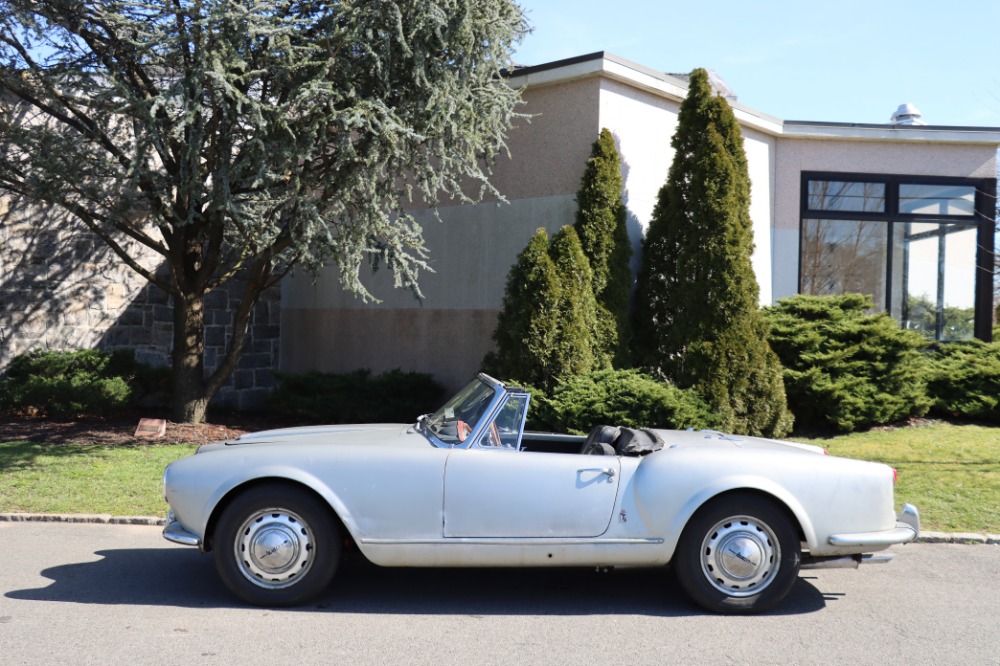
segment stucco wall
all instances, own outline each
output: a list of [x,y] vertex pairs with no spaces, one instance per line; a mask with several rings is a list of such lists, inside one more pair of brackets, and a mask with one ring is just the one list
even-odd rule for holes
[[365,282],[380,304],[367,303],[341,289],[335,272],[327,269],[315,277],[299,271],[283,283],[281,355],[283,371],[300,372],[315,370],[340,373],[366,367],[376,373],[397,368],[431,373],[450,390],[463,385],[479,368],[482,357],[489,349],[509,269],[537,229],[544,226],[551,233],[572,222],[577,208],[572,194],[440,209],[440,222],[428,210],[419,214],[435,272],[421,275],[420,284],[425,297],[421,303],[411,293],[392,288],[391,277],[386,271],[366,272]]
[[802,171],[821,171],[985,178],[996,178],[996,145],[944,144],[922,141],[901,142],[825,140],[782,137],[778,140],[776,150],[775,192],[772,270],[774,281],[772,296],[775,300],[798,293],[798,271],[801,175]]
[[431,373],[450,390],[461,386],[479,369],[482,356],[492,348],[491,337],[502,300],[509,268],[540,226],[552,233],[575,220],[575,197],[592,145],[600,130],[599,107],[600,79],[583,78],[525,90],[523,112],[533,117],[518,122],[507,138],[510,155],[498,159],[492,180],[508,203],[487,202],[474,206],[446,206],[438,209],[440,221],[429,211],[417,211],[434,272],[422,273],[419,283],[425,299],[419,302],[408,292],[394,289],[388,272],[367,273],[363,281],[380,303],[367,303],[341,289],[336,271],[327,268],[315,276],[297,272],[283,283],[281,357],[283,370],[294,372],[312,370],[344,372],[366,367],[376,373],[397,368]]

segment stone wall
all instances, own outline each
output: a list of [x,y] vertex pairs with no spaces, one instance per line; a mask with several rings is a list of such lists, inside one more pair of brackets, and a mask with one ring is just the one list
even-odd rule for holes
[[[140,361],[156,366],[169,365],[172,343],[172,307],[170,297],[123,264],[107,246],[71,216],[0,197],[0,374],[15,356],[37,349],[132,348]],[[273,370],[278,368],[280,343],[280,288],[274,287],[260,297],[251,321],[250,337],[239,367],[214,402],[242,408],[253,408],[274,385]],[[232,317],[242,286],[238,280],[206,297],[205,362],[209,373],[223,356],[232,326]],[[156,269],[159,255],[132,245],[132,249],[146,268]]]

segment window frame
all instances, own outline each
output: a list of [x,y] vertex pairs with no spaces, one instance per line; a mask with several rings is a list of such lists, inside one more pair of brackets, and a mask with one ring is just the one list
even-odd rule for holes
[[[852,172],[803,171],[800,178],[798,290],[802,294],[803,280],[803,231],[806,220],[876,221],[887,223],[886,271],[884,301],[886,312],[893,312],[893,244],[895,223],[925,222],[943,224],[956,224],[977,228],[977,247],[975,263],[974,305],[975,309],[974,337],[986,341],[992,341],[994,256],[995,248],[995,223],[997,178],[972,178],[899,174],[885,174]],[[828,181],[882,184],[885,188],[885,212],[840,211],[809,208],[809,182]],[[925,185],[970,186],[975,190],[973,215],[910,213],[899,213],[900,186],[904,184]]]

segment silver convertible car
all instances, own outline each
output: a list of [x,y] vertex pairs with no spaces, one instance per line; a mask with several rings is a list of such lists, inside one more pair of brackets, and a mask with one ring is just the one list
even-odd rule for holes
[[170,464],[164,474],[165,496],[171,508],[163,534],[171,541],[213,552],[216,569],[227,587],[243,601],[268,607],[300,604],[325,590],[334,577],[345,544],[352,542],[369,561],[382,566],[415,567],[672,566],[688,595],[706,609],[726,613],[759,612],[773,607],[788,593],[800,569],[847,567],[892,559],[879,551],[914,540],[919,532],[918,511],[908,504],[896,515],[893,496],[895,470],[885,465],[830,456],[816,446],[703,431],[681,431],[598,426],[587,437],[523,431],[530,394],[481,374],[436,412],[410,424],[310,427],[265,431],[203,446],[195,454]]

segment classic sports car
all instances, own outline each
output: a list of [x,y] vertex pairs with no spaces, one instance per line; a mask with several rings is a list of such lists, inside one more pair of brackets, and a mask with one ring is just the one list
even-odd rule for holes
[[213,552],[217,571],[228,588],[246,603],[269,606],[298,605],[324,590],[335,576],[344,543],[351,540],[367,559],[382,566],[457,567],[551,566],[659,566],[672,564],[684,589],[702,607],[724,613],[758,612],[772,607],[788,593],[801,568],[857,567],[860,563],[889,561],[891,554],[871,554],[915,539],[920,531],[917,511],[908,504],[897,517],[893,507],[894,470],[884,465],[829,456],[819,447],[708,431],[677,431],[599,426],[586,437],[523,431],[530,395],[481,374],[436,412],[412,424],[311,427],[266,431],[203,446],[195,454],[170,464],[164,474],[165,496],[171,508],[163,534],[169,540]]

